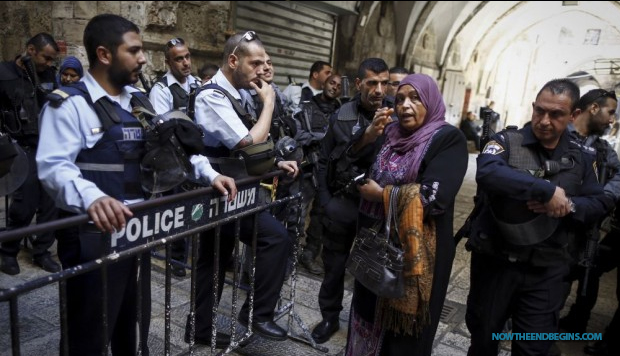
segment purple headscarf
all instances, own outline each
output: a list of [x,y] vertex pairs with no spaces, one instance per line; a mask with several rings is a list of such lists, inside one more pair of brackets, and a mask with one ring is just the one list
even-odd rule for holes
[[436,130],[447,124],[445,117],[446,108],[442,96],[434,79],[427,75],[423,74],[412,74],[405,77],[400,83],[398,90],[405,85],[410,85],[416,89],[422,103],[427,111],[422,126],[413,132],[404,129],[399,125],[388,125],[385,130],[387,138],[386,143],[391,149],[387,150],[388,157],[394,151],[400,154],[404,154],[409,165],[406,177],[406,182],[414,182],[417,176],[420,165],[425,152],[425,148]]

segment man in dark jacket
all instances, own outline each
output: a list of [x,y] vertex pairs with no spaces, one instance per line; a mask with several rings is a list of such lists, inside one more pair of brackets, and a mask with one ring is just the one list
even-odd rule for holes
[[[493,136],[478,157],[476,179],[483,196],[483,208],[473,224],[473,231],[466,246],[472,252],[470,293],[468,297],[466,321],[472,337],[468,355],[497,355],[499,341],[490,337],[495,333],[500,333],[507,318],[512,317],[512,333],[555,333],[558,329],[558,317],[568,286],[566,279],[573,257],[575,231],[603,216],[613,205],[613,200],[605,195],[593,169],[592,155],[582,146],[571,140],[566,126],[574,119],[580,89],[568,79],[552,80],[544,85],[532,106],[531,124],[519,130],[507,129]],[[546,355],[553,341],[549,340],[530,341],[525,338],[513,338],[512,355]]]
[[[28,226],[36,214],[38,224],[52,221],[57,218],[57,210],[52,199],[44,190],[38,179],[35,158],[39,135],[38,117],[41,108],[46,101],[46,95],[57,86],[54,65],[59,49],[53,37],[46,33],[38,33],[27,42],[25,52],[13,61],[0,63],[0,109],[2,113],[2,130],[15,139],[27,155],[29,167],[28,175],[24,183],[14,192],[9,210],[9,218],[7,224],[9,230]],[[52,259],[49,249],[54,241],[54,233],[50,231],[35,237],[32,241],[32,249],[33,261],[36,265],[49,272],[60,272],[60,265]],[[0,269],[11,276],[21,272],[16,258],[20,248],[20,239],[2,243],[0,248],[1,264]]]
[[312,336],[317,343],[325,343],[339,328],[339,315],[342,308],[344,289],[345,265],[355,236],[359,198],[359,193],[354,184],[351,184],[353,178],[363,172],[350,161],[345,152],[353,135],[371,122],[376,110],[386,105],[384,101],[389,77],[389,68],[383,59],[377,58],[367,58],[360,64],[356,85],[359,92],[353,99],[345,104],[332,116],[328,130],[321,143],[321,154],[318,167],[319,183],[318,197],[325,213],[323,221],[326,228],[323,240],[322,258],[325,270],[325,275],[319,293],[319,304],[323,320],[313,329]]

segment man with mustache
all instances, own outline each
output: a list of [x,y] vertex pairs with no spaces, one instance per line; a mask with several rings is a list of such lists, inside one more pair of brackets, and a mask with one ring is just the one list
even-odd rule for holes
[[[143,107],[152,111],[152,106],[145,94],[132,85],[138,81],[142,66],[146,63],[139,28],[129,20],[113,14],[102,14],[92,18],[85,27],[83,41],[86,50],[90,68],[78,83],[48,95],[51,101],[44,107],[41,118],[42,130],[46,135],[40,138],[37,159],[40,180],[66,215],[88,213],[92,222],[67,231],[59,241],[58,254],[64,268],[69,268],[105,256],[110,247],[103,244],[104,234],[122,230],[133,215],[127,205],[144,200],[148,196],[142,189],[140,163],[145,154],[145,129],[132,112],[133,108]],[[150,320],[150,252],[141,256],[141,265],[137,263],[137,256],[120,260],[103,268],[107,268],[106,301],[101,298],[103,291],[101,271],[95,270],[67,280],[67,333],[61,341],[61,354],[76,355],[105,355],[110,346],[113,355],[136,355],[140,339],[142,355],[148,355],[147,337]],[[237,192],[233,179],[217,174],[204,156],[192,156],[191,161],[200,177],[209,181],[215,189],[232,199]],[[141,330],[137,330],[137,295],[141,295]],[[107,319],[103,321],[104,309]],[[68,350],[63,349],[66,342]]]
[[325,272],[319,293],[319,304],[323,320],[313,329],[312,336],[317,343],[325,343],[339,328],[339,314],[343,308],[342,303],[344,291],[345,266],[356,232],[357,216],[360,196],[355,184],[351,183],[353,178],[363,173],[347,154],[346,150],[353,136],[362,134],[372,120],[377,109],[388,106],[384,100],[389,79],[389,68],[382,58],[367,58],[360,64],[355,82],[359,93],[350,101],[344,104],[332,115],[327,133],[321,142],[321,152],[318,165],[318,194],[319,202],[324,211],[324,229],[322,256]]
[[[554,333],[558,331],[558,316],[569,288],[568,278],[570,265],[576,262],[575,251],[583,235],[575,233],[596,222],[614,206],[615,200],[605,193],[597,180],[593,155],[584,147],[572,140],[567,128],[578,113],[579,87],[569,79],[555,79],[546,83],[538,93],[532,105],[531,123],[518,130],[512,126],[492,136],[477,159],[476,179],[481,193],[481,210],[472,223],[472,229],[466,247],[471,253],[470,289],[467,301],[466,324],[472,336],[468,356],[498,355],[499,340],[491,338],[492,333],[500,333],[507,319],[512,318],[512,333]],[[539,340],[533,341],[516,338],[512,340],[512,355],[547,355],[554,340]]]
[[[187,114],[189,102],[189,95],[192,84],[198,87],[202,84],[199,79],[191,75],[192,65],[191,54],[184,40],[178,37],[172,39],[167,42],[164,49],[165,61],[169,68],[168,72],[158,80],[153,87],[149,95],[150,99],[157,114],[163,114],[172,110],[179,110]],[[171,270],[174,275],[178,277],[183,277],[187,274],[184,265],[186,258],[186,251],[187,239],[180,239],[171,243],[171,258],[176,261],[171,264]]]

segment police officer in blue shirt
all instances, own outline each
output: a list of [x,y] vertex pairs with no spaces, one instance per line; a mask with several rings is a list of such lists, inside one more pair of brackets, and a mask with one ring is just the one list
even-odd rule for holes
[[[70,96],[57,94],[56,100],[44,108],[41,119],[42,129],[46,134],[40,138],[37,159],[40,179],[60,208],[74,214],[87,212],[93,223],[80,227],[76,234],[79,240],[59,245],[58,253],[65,269],[98,258],[103,254],[102,232],[121,231],[132,214],[127,205],[145,199],[140,180],[140,155],[144,155],[144,128],[131,113],[133,107],[151,105],[143,94],[130,84],[136,84],[142,67],[146,62],[138,26],[119,16],[107,14],[96,16],[89,21],[84,30],[84,43],[88,57],[90,69],[76,86],[62,89]],[[138,337],[136,304],[138,289],[142,288],[142,329],[139,336],[142,343],[142,355],[148,355],[146,340],[150,318],[150,263],[147,253],[139,270],[136,264],[136,257],[122,260],[108,266],[107,299],[107,334],[110,340],[103,340],[101,272],[93,271],[67,280],[68,350],[60,350],[70,355],[99,355],[107,353],[109,343],[114,355],[136,354]],[[197,174],[209,180],[216,189],[232,198],[237,193],[233,179],[218,174],[204,157],[194,155],[191,159]],[[142,272],[143,285],[138,285],[138,270]],[[97,109],[107,107],[106,114]]]
[[[510,128],[493,136],[479,156],[476,179],[482,194],[482,210],[473,223],[473,229],[466,247],[472,252],[470,292],[467,305],[466,322],[471,335],[471,344],[468,355],[498,355],[498,341],[492,339],[492,333],[500,333],[507,319],[512,317],[512,331],[516,333],[553,333],[558,331],[558,317],[568,286],[566,279],[569,272],[569,264],[574,262],[575,232],[605,214],[613,205],[613,199],[605,195],[594,170],[592,156],[580,145],[570,140],[567,125],[574,119],[580,89],[568,79],[557,79],[546,83],[538,94],[534,103],[531,123],[519,130]],[[512,340],[512,355],[546,355],[553,341]]]
[[[198,87],[202,84],[199,79],[191,75],[192,65],[191,54],[184,40],[178,37],[172,39],[167,42],[164,49],[165,61],[169,68],[168,72],[157,81],[149,93],[149,97],[157,114],[163,114],[171,110],[179,110],[186,113],[188,108],[190,91],[193,86]],[[186,259],[186,251],[187,239],[175,240],[171,245],[171,258],[182,263],[173,263],[171,267],[172,273],[178,277],[182,277],[186,275],[186,270],[183,264]]]
[[[274,89],[261,78],[264,74],[267,56],[261,41],[253,31],[231,35],[224,47],[223,66],[196,97],[196,122],[205,129],[205,141],[208,157],[229,157],[231,150],[240,149],[256,144],[264,143],[268,140],[275,99]],[[263,211],[256,216],[258,220],[253,331],[262,336],[274,340],[284,340],[287,332],[273,321],[274,311],[285,276],[286,263],[292,247],[292,241],[283,225],[267,212]],[[200,344],[210,344],[214,298],[213,291],[213,252],[214,230],[205,233],[201,240],[197,270],[196,326],[195,341]],[[234,248],[234,224],[222,225],[219,256],[219,286],[224,282],[225,265]],[[240,89],[254,89],[263,104],[263,108],[257,120],[237,112],[236,105],[241,106]],[[253,223],[251,219],[241,219],[241,239],[247,244],[252,234]],[[298,171],[295,161],[278,161],[277,166],[295,176]],[[243,325],[248,325],[249,309],[248,298],[239,313],[239,320]],[[229,342],[229,336],[218,332],[216,343],[218,348]],[[190,319],[188,318],[185,341],[189,342]]]

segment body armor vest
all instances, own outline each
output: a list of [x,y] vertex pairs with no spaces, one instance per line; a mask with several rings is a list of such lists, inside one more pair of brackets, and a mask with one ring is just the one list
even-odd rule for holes
[[183,113],[187,113],[187,109],[189,102],[189,94],[176,82],[171,85],[168,85],[167,77],[163,75],[155,84],[164,87],[168,87],[170,91],[173,98],[173,109],[181,110]]
[[[523,137],[521,133],[511,130],[506,130],[505,135],[509,153],[508,165],[517,170],[539,178],[543,178],[565,190],[567,196],[573,196],[577,194],[581,181],[582,173],[582,158],[580,148],[570,144],[568,149],[564,154],[559,162],[546,160],[534,149],[522,145]],[[561,219],[549,217],[545,214],[537,214],[528,209],[525,201],[503,197],[490,197],[491,212],[500,231],[507,242],[517,246],[528,246],[537,244],[549,238],[556,230]]]
[[[51,106],[58,106],[68,97],[78,95],[84,97],[89,105],[94,109],[101,121],[104,131],[103,137],[92,148],[80,151],[76,159],[76,164],[80,169],[84,178],[93,182],[106,194],[121,201],[146,198],[140,180],[140,163],[145,153],[145,138],[143,125],[131,113],[123,109],[116,103],[105,97],[100,98],[97,102],[93,103],[83,82],[79,82],[67,87],[63,87],[48,95]],[[131,102],[132,107],[142,106],[149,110],[154,111],[151,104],[142,92],[133,92]]]

